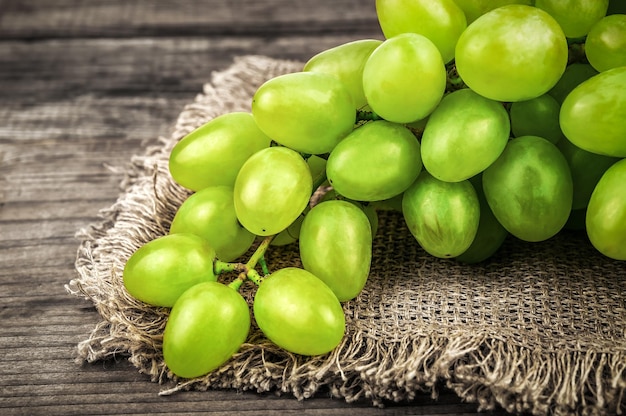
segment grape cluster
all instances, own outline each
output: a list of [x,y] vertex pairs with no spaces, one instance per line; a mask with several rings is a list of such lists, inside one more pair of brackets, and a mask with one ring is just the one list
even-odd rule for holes
[[[193,192],[177,211],[168,234],[145,244],[130,257],[124,269],[124,285],[131,295],[148,304],[172,308],[163,337],[164,360],[172,372],[181,377],[198,377],[223,365],[246,341],[251,323],[250,309],[238,290],[247,280],[257,284],[252,311],[256,323],[270,341],[290,352],[305,355],[327,354],[342,341],[346,325],[341,303],[357,298],[368,278],[372,259],[372,240],[378,228],[377,210],[399,210],[416,240],[430,255],[471,263],[484,261],[496,252],[507,236],[531,242],[547,240],[564,228],[585,228],[592,244],[605,256],[626,261],[626,14],[609,14],[609,0],[503,0],[487,2],[475,0],[376,0],[376,7],[384,40],[365,39],[342,44],[313,56],[299,72],[277,76],[260,86],[251,101],[251,111],[222,114],[184,137],[172,150],[168,165],[174,181]],[[269,272],[263,256],[269,246],[297,243],[302,265]],[[217,276],[235,274],[228,284]],[[252,250],[248,261],[239,259]]]

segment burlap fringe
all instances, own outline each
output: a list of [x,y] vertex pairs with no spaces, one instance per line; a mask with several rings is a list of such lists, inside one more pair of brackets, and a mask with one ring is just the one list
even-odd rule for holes
[[[183,390],[201,390],[222,388],[293,394],[297,399],[306,399],[323,390],[351,402],[362,399],[370,400],[373,405],[382,406],[388,401],[399,402],[413,399],[417,392],[428,391],[436,399],[439,385],[445,384],[465,400],[478,403],[483,411],[500,406],[510,412],[529,412],[536,415],[597,415],[622,414],[626,406],[624,395],[626,387],[626,347],[623,336],[617,340],[615,352],[604,349],[542,349],[533,344],[527,347],[498,334],[497,330],[440,328],[429,332],[422,329],[413,333],[383,334],[371,329],[360,316],[354,302],[368,302],[367,297],[344,304],[348,330],[342,344],[329,355],[306,358],[285,352],[266,340],[255,325],[246,344],[225,366],[206,376],[190,380],[179,380],[167,370],[161,355],[161,336],[168,314],[166,308],[151,308],[132,298],[124,291],[121,278],[124,262],[140,245],[167,232],[174,210],[190,194],[170,180],[167,168],[167,155],[177,140],[199,125],[199,120],[207,120],[225,112],[244,110],[253,92],[263,79],[299,69],[301,64],[260,57],[239,58],[233,67],[214,75],[202,94],[182,112],[172,136],[148,148],[145,155],[134,157],[122,184],[124,192],[113,206],[101,212],[102,221],[80,231],[77,236],[81,241],[75,265],[79,275],[66,286],[70,293],[90,299],[103,319],[77,348],[77,361],[91,362],[123,356],[154,381],[169,384],[160,394],[167,395]],[[288,248],[275,248],[274,266],[298,263],[297,254]],[[392,212],[381,215],[381,227],[392,226],[397,219]],[[246,285],[244,294],[251,303],[255,288]]]

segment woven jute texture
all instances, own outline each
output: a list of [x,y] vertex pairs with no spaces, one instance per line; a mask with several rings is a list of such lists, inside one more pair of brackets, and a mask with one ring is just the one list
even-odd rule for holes
[[[374,241],[372,270],[368,282],[358,298],[344,304],[347,328],[343,342],[331,353],[317,357],[304,357],[287,353],[266,340],[255,325],[242,349],[223,367],[206,376],[190,380],[177,379],[166,369],[161,352],[162,334],[169,310],[150,307],[131,298],[123,289],[122,272],[126,259],[143,244],[167,232],[175,211],[190,193],[172,181],[166,165],[172,146],[187,133],[216,116],[233,111],[249,111],[252,94],[262,82],[277,75],[302,69],[301,63],[254,56],[238,57],[230,68],[214,73],[201,94],[182,111],[171,137],[161,138],[134,159],[126,170],[122,193],[115,204],[101,212],[102,220],[78,232],[80,243],[76,261],[77,277],[67,284],[68,292],[92,300],[102,319],[77,347],[78,361],[103,360],[122,355],[163,387],[162,395],[188,389],[201,390],[220,388],[289,393],[302,400],[322,390],[349,401],[365,399],[375,405],[412,399],[418,391],[430,391],[436,398],[438,386],[446,385],[466,400],[479,403],[483,410],[499,405],[512,412],[529,412],[535,414],[618,414],[626,410],[626,308],[626,262],[613,261],[596,252],[581,232],[564,232],[542,243],[526,243],[510,237],[494,258],[480,265],[464,265],[452,260],[436,259],[424,252],[409,233],[399,212],[381,212],[379,229]],[[297,244],[270,248],[267,259],[271,271],[286,266],[300,266]],[[250,282],[243,287],[244,296],[251,303],[255,288]]]

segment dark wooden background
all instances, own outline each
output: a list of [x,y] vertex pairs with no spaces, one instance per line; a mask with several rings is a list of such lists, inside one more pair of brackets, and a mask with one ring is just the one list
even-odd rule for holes
[[476,404],[462,403],[454,394],[443,390],[437,402],[424,393],[413,402],[390,405],[384,409],[372,408],[368,402],[349,404],[323,395],[303,402],[287,396],[230,391],[191,392],[167,397],[157,396],[161,389],[124,360],[79,365],[74,361],[76,344],[87,336],[99,317],[90,303],[68,295],[63,286],[76,276],[74,264],[78,243],[74,233],[98,219],[99,210],[109,207],[118,197],[124,170],[133,155],[142,153],[146,143],[170,134],[178,114],[201,90],[212,71],[226,69],[237,55],[256,54],[303,60],[322,50],[352,40],[368,37],[381,38],[373,0],[193,0],[163,1],[141,0],[0,0],[0,415],[34,414],[143,414],[164,413],[349,415],[476,414]]

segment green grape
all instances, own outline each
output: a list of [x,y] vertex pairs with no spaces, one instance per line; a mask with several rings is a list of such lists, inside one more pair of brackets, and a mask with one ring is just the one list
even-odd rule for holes
[[303,211],[308,204],[312,191],[312,179],[308,165],[298,153],[286,147],[271,147],[258,152],[248,159],[241,169],[236,180],[234,190],[234,204],[237,217],[243,226],[255,235],[266,236],[277,234],[292,224]]
[[510,141],[499,159],[483,172],[483,187],[486,198],[491,209],[498,220],[510,233],[520,239],[533,242],[545,240],[555,235],[565,225],[572,207],[573,185],[567,162],[557,147],[546,139],[535,136],[523,136]]
[[275,272],[263,280],[255,295],[253,305],[254,316],[259,327],[268,339],[280,347],[290,352],[308,356],[320,355],[332,351],[342,340],[345,330],[345,318],[341,304],[330,288],[323,282],[308,271],[293,267],[288,267]]
[[381,40],[371,39],[363,39],[343,44],[324,51],[314,56],[307,61],[302,71],[307,71],[325,73],[337,77],[348,89],[353,99],[354,104],[357,109],[363,108],[368,104],[364,94],[362,81],[363,75],[363,70],[365,63],[371,54],[382,42]]
[[376,0],[376,9],[378,20],[384,35],[388,39],[404,33],[416,33],[424,36],[433,42],[440,52],[444,62],[453,61],[455,45],[460,35],[467,26],[465,15],[453,0]]
[[481,262],[486,260],[495,254],[502,245],[509,234],[507,230],[501,225],[491,210],[484,195],[482,187],[482,173],[471,178],[470,181],[477,193],[480,205],[479,223],[476,235],[469,248],[455,258],[460,262],[472,264]]
[[330,155],[327,164],[327,176],[330,183],[337,192],[347,198],[359,201],[372,201],[388,199],[404,191],[415,180],[422,168],[419,142],[408,129],[400,125],[381,120],[367,123],[356,129],[341,142],[337,146]]
[[586,217],[586,226],[588,237],[596,249],[606,256],[618,260],[626,260],[626,159],[622,159],[611,166],[604,174],[598,182],[592,194],[588,205]]
[[614,14],[603,18],[594,25],[589,32],[585,42],[585,53],[589,62],[594,68],[600,72],[619,67],[626,66],[626,14]]
[[326,166],[327,160],[321,157],[314,155],[312,155],[306,160],[310,170],[313,182],[313,183],[324,182],[326,173]]
[[535,6],[548,12],[559,24],[568,38],[579,38],[585,36],[593,25],[605,16],[608,6],[609,0],[535,0]]
[[443,96],[446,85],[446,69],[437,47],[428,39],[422,35],[411,33],[405,33],[393,37],[384,41],[370,56],[365,65],[363,72],[363,86],[365,95],[372,110],[386,120],[399,123],[410,123],[421,119],[429,115],[438,104]]
[[202,376],[218,368],[226,362],[236,353],[247,338],[250,328],[250,311],[247,303],[236,290],[217,282],[206,282],[194,286],[183,293],[174,305],[168,318],[163,336],[163,350],[164,360],[171,371],[179,377],[190,378]]
[[557,83],[548,93],[550,95],[561,105],[569,93],[577,86],[598,73],[591,65],[584,63],[575,63],[568,65],[568,66]]
[[568,47],[566,38],[557,22],[543,10],[525,5],[508,5],[489,11],[470,24],[460,37],[456,47],[456,68],[463,81],[477,93],[493,100],[509,102],[527,100],[544,94],[554,86],[566,68],[568,56]]
[[590,152],[616,157],[626,157],[626,93],[626,67],[621,67],[602,72],[577,86],[566,98],[561,106],[560,117],[561,129],[566,137],[575,145]]
[[305,217],[304,215],[300,215],[294,222],[285,229],[276,235],[272,240],[270,244],[274,246],[284,246],[292,243],[298,240],[302,223]]
[[228,262],[236,259],[245,253],[251,246],[256,236],[240,225],[235,212],[232,187],[224,186],[213,186],[201,190],[191,195],[181,205],[177,211],[170,227],[170,234],[185,233],[196,234],[206,239],[211,246],[215,249],[217,257],[222,261]]
[[314,72],[297,72],[278,76],[266,82],[255,92],[252,103],[252,113],[258,126],[277,143],[303,153],[314,154],[321,154],[330,152],[340,140],[352,130],[355,122],[355,106],[349,90],[342,82],[332,75]]
[[150,305],[157,306],[172,307],[180,295],[189,288],[199,283],[210,281],[216,281],[214,270],[215,251],[206,240],[194,234],[173,234],[156,238],[142,246],[132,254],[126,263],[123,272],[123,282],[126,289],[131,296]]
[[496,8],[511,4],[516,4],[531,5],[533,0],[455,0],[458,6],[462,9],[466,16],[467,22],[469,24],[487,12]]
[[481,96],[469,89],[461,89],[447,95],[440,104],[430,116],[423,134],[421,144],[421,155],[424,167],[431,175],[440,180],[454,182],[465,180],[477,174],[482,171],[495,161],[504,149],[509,138],[510,124],[508,115],[504,107],[499,103]]
[[402,193],[395,196],[385,200],[377,201],[372,202],[372,205],[376,208],[374,209],[383,210],[401,212],[402,210],[402,205],[403,193]]
[[236,176],[244,162],[257,151],[269,147],[271,140],[259,129],[250,113],[234,112],[219,116],[193,131],[176,144],[170,153],[169,162],[169,170],[174,180],[182,186],[195,191],[211,186],[233,186]]
[[362,210],[350,202],[339,200],[329,200],[316,205],[306,216],[302,225],[299,242],[300,256],[304,269],[310,272],[325,283],[334,293],[340,302],[347,301],[353,299],[361,292],[369,276],[372,254],[372,237],[370,221]]
[[371,233],[372,236],[376,235],[378,228],[378,215],[375,204],[369,202],[357,201],[350,199],[344,197],[331,188],[331,189],[324,193],[323,197],[320,199],[319,203],[326,201],[340,200],[348,202],[353,204],[363,211],[370,223]]
[[568,140],[561,140],[557,146],[568,162],[573,182],[573,198],[572,209],[575,210],[586,208],[590,198],[591,194],[600,178],[609,167],[620,159],[589,152],[577,147]]
[[511,131],[515,137],[531,135],[542,137],[556,144],[563,136],[560,127],[559,120],[560,106],[556,99],[550,95],[546,94],[529,100],[511,103],[510,111]]
[[444,258],[456,257],[466,251],[470,246],[476,235],[479,226],[480,206],[476,192],[468,180],[457,182],[447,182],[436,179],[426,171],[423,171],[409,189],[404,192],[402,203],[402,210],[405,221],[410,231],[422,248],[435,257]]

